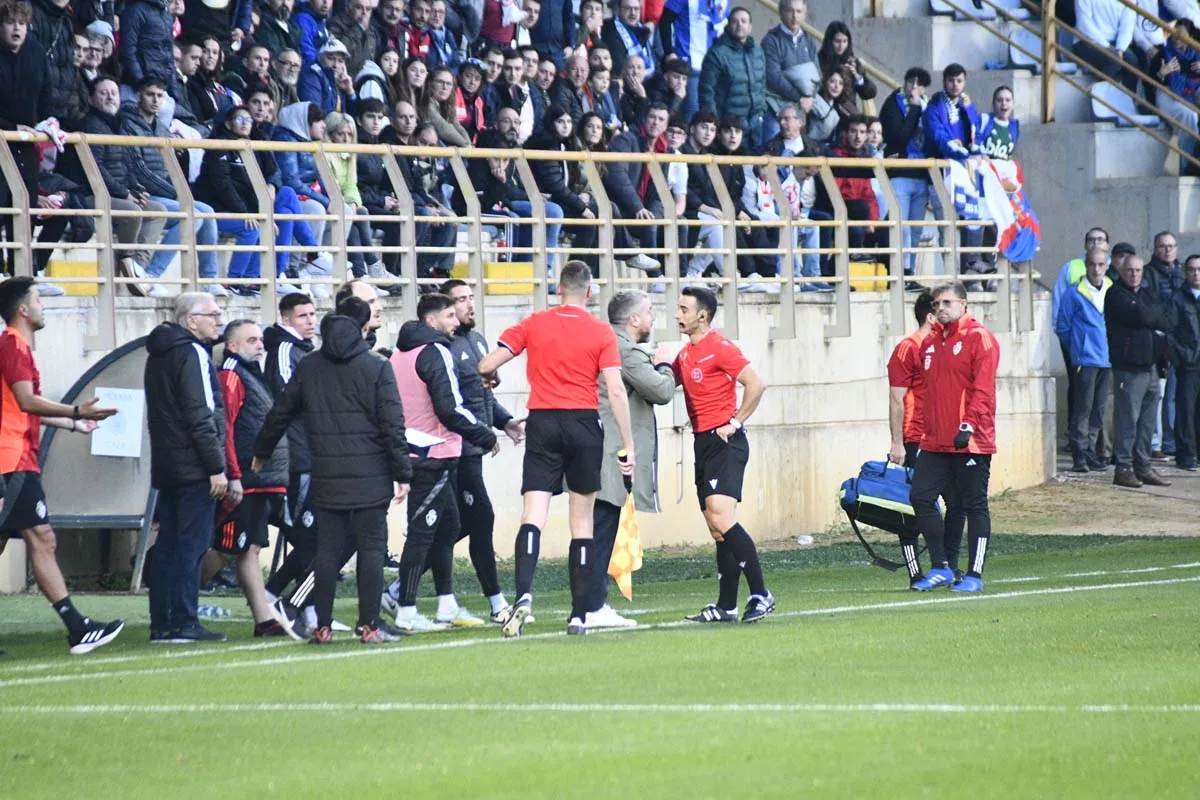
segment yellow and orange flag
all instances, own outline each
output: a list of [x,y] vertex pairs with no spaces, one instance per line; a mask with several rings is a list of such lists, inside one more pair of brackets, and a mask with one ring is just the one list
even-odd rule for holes
[[[643,554],[633,495],[631,491],[632,481],[630,477],[625,477],[626,488],[628,493],[626,501],[621,511],[616,540],[608,568],[608,574],[616,581],[623,596],[628,600],[632,600],[632,573],[642,568]],[[623,460],[624,450],[617,455]]]

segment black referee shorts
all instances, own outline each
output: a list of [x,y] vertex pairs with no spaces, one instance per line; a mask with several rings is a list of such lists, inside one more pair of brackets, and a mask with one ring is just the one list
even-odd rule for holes
[[49,524],[49,513],[40,473],[27,471],[20,471],[3,475],[4,489],[4,505],[0,512],[0,536],[11,538],[20,538],[23,531]]
[[557,495],[563,492],[564,477],[568,491],[580,494],[594,493],[600,490],[604,443],[604,435],[598,412],[594,410],[530,410],[526,425],[526,439],[521,492],[542,491]]
[[695,478],[699,503],[703,511],[707,497],[717,495],[731,497],[741,502],[743,479],[749,456],[748,441],[744,432],[739,430],[730,437],[728,442],[724,441],[713,431],[698,433],[694,435]]
[[244,494],[242,501],[230,511],[226,512],[223,506],[219,509],[215,527],[213,549],[223,553],[235,555],[246,552],[250,546],[258,546],[264,548],[269,546],[269,534],[268,527],[273,499],[279,495],[264,493]]

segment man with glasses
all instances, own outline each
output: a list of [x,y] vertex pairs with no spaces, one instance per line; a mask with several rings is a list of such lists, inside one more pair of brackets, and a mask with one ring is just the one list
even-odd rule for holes
[[277,108],[283,108],[289,105],[299,102],[298,87],[302,64],[299,52],[291,48],[278,53],[272,64],[272,74],[280,89],[280,97],[277,101]]
[[[1086,274],[1086,257],[1072,259],[1062,266],[1056,279],[1052,294],[1052,320],[1058,320],[1062,302]],[[1067,418],[1071,419],[1074,411],[1075,385],[1075,378],[1066,341],[1060,335],[1060,345],[1067,374]],[[1107,231],[1099,227],[1093,227],[1085,233],[1084,253],[1095,247],[1109,248],[1109,237]]]
[[[953,592],[977,593],[983,590],[982,574],[991,530],[988,495],[991,456],[995,453],[996,376],[999,360],[999,345],[995,337],[968,313],[967,292],[961,281],[941,285],[934,292],[935,325],[919,347],[923,377],[923,427],[910,496],[919,529],[925,538],[932,565],[927,577],[911,584],[912,590],[924,592],[948,585]],[[937,503],[939,497],[966,516],[969,533],[969,563],[965,576],[956,583],[957,544],[946,540],[946,527]]]
[[[1174,364],[1169,361],[1166,344],[1167,330],[1156,330],[1155,351],[1161,398],[1161,413],[1156,413],[1156,428],[1152,445],[1152,458],[1163,458],[1176,456],[1175,429],[1175,415],[1176,374]],[[1145,265],[1143,276],[1144,287],[1150,290],[1163,305],[1171,305],[1174,297],[1185,284],[1183,269],[1177,257],[1178,249],[1175,235],[1168,231],[1161,231],[1154,238],[1154,254]]]
[[[211,357],[210,345],[220,336],[222,313],[214,298],[206,292],[193,292],[176,297],[172,320],[159,325],[148,335],[144,379],[151,450],[152,485],[159,491],[158,510],[159,528],[150,580],[151,643],[224,642],[226,634],[208,631],[197,620],[200,562],[211,544],[217,503],[223,500],[230,485],[226,477],[224,404]],[[240,492],[230,497],[235,504],[241,500]]]

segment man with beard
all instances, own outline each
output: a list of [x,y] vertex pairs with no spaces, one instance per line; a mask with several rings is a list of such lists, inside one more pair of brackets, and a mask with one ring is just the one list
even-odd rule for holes
[[267,47],[269,51],[277,57],[287,50],[299,50],[302,36],[302,32],[292,15],[295,0],[267,0],[266,4],[260,7],[260,21],[254,32],[255,41]]
[[[661,220],[663,216],[663,202],[652,184],[646,163],[641,161],[632,161],[625,163],[611,162],[604,178],[604,184],[612,201],[618,206],[622,219]],[[637,153],[665,153],[667,147],[664,135],[669,118],[666,106],[656,103],[649,104],[639,129],[626,131],[614,137],[609,146],[610,152]],[[643,250],[656,248],[658,240],[658,226],[647,225],[634,228],[618,228],[619,237],[625,240],[622,246],[629,248],[640,246]],[[661,262],[642,252],[624,257],[626,266],[660,276]]]
[[279,52],[274,59],[272,67],[274,77],[280,89],[281,95],[277,103],[277,108],[281,109],[299,102],[298,86],[302,67],[302,59],[297,49],[286,49]]
[[117,410],[99,408],[97,398],[73,406],[52,402],[40,396],[40,376],[32,351],[35,333],[45,327],[44,311],[37,286],[31,277],[15,277],[0,283],[0,314],[8,327],[0,336],[0,398],[4,418],[0,428],[0,491],[4,492],[0,513],[0,553],[10,538],[22,538],[26,544],[35,581],[68,630],[70,654],[85,654],[116,639],[125,625],[121,619],[106,623],[92,620],[80,614],[73,604],[56,559],[56,540],[42,487],[39,454],[41,425],[87,434],[95,430],[98,422],[115,414]]
[[[478,370],[479,361],[488,351],[488,342],[475,328],[475,302],[472,288],[464,281],[453,279],[442,284],[439,290],[453,301],[457,326],[451,337],[449,347],[456,371],[463,406],[485,425],[505,432],[514,444],[520,444],[524,437],[522,425],[495,399],[492,389],[495,383],[483,381]],[[492,622],[499,623],[507,602],[499,584],[493,540],[495,515],[483,474],[483,456],[489,452],[496,453],[499,447],[488,450],[464,439],[457,469],[457,506],[461,527],[458,539],[468,538],[470,557],[483,593],[489,602]],[[389,595],[384,598],[385,607],[392,605],[398,611],[399,583],[398,579],[389,589]],[[439,610],[437,623],[449,623],[453,620]]]

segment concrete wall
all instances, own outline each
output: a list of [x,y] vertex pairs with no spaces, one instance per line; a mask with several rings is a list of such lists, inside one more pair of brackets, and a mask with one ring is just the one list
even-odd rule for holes
[[[886,360],[897,340],[888,334],[887,308],[877,294],[852,296],[853,337],[826,341],[821,336],[832,308],[823,300],[800,300],[796,340],[769,341],[770,317],[779,310],[771,298],[758,296],[743,299],[741,346],[771,387],[748,428],[752,454],[740,518],[757,539],[778,539],[821,530],[843,519],[834,496],[842,480],[855,473],[863,460],[883,457],[888,445]],[[1031,333],[1001,335],[998,434],[1002,451],[993,464],[992,491],[1042,483],[1053,470],[1055,415],[1053,357],[1058,348],[1047,323],[1049,302],[1041,297],[1036,304],[1037,329]],[[661,515],[640,515],[642,538],[647,547],[687,544],[702,545],[710,541],[695,500],[690,431],[672,426],[684,417],[678,407],[659,408]],[[60,397],[99,353],[84,353],[88,300],[48,299],[47,328],[39,333],[36,348],[46,396]],[[485,466],[497,513],[496,542],[500,555],[507,558],[519,520],[521,451],[502,436],[502,451]],[[86,532],[64,534],[59,556],[67,572],[96,574],[100,550],[97,536]],[[118,320],[119,342],[128,341],[147,332],[167,311],[153,300],[123,300]],[[521,418],[528,390],[520,360],[503,369],[499,398]],[[506,298],[488,305],[486,321],[489,339],[530,311],[524,298]],[[556,500],[543,553],[552,556],[566,553],[565,499]],[[19,547],[0,556],[0,592],[18,589],[22,582]],[[113,544],[111,569],[127,569],[133,537],[118,533]],[[403,545],[404,511],[397,507],[391,517],[391,549],[398,553]],[[401,321],[398,309],[389,311],[383,342],[392,342]],[[995,313],[995,303],[981,295],[971,306],[986,321]],[[227,318],[253,314],[234,300],[226,311]]]

